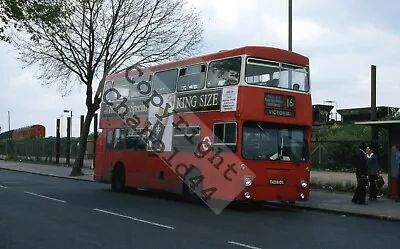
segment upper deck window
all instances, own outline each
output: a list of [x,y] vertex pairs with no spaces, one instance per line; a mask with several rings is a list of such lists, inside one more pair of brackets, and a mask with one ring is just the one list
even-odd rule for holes
[[245,81],[249,84],[272,87],[282,88],[306,92],[310,91],[309,90],[308,71],[307,67],[299,66],[276,62],[269,61],[257,59],[249,58],[247,61],[245,73]]
[[117,99],[117,95],[115,91],[108,91],[113,88],[114,82],[112,81],[106,81],[104,85],[103,94],[105,94],[105,98],[109,101],[115,101]]
[[178,70],[176,69],[173,69],[169,70],[155,73],[153,80],[153,89],[159,93],[159,94],[172,93],[175,91],[177,79]]
[[131,83],[130,86],[130,90],[129,97],[134,98],[145,96],[147,96],[141,93],[145,92],[149,92],[147,88],[142,86],[141,91],[139,91],[138,86],[139,83],[143,81],[148,82],[150,85],[151,79],[151,75],[143,75],[141,76],[135,76],[130,79]]
[[193,65],[186,68],[181,68],[179,72],[179,77],[177,85],[177,89],[179,92],[184,91],[194,90],[201,89],[204,87],[205,77],[206,65],[202,64],[204,65]]
[[285,88],[292,89],[300,91],[308,92],[309,90],[308,73],[307,68],[303,67],[295,66],[287,64],[282,64],[279,81],[281,86]]
[[113,82],[111,81],[106,81],[104,85],[104,92],[109,89],[113,87]]
[[119,92],[120,94],[120,98],[129,97],[129,95],[130,85],[131,85],[129,80],[125,78],[121,78],[114,81],[114,83],[113,88]]
[[210,62],[207,77],[207,88],[219,87],[229,85],[237,85],[239,81],[240,77],[241,63],[241,57],[236,57],[232,58],[226,59]]
[[117,100],[116,99],[117,96],[115,92],[108,92],[107,91],[112,88],[113,86],[113,81],[106,81],[104,85],[103,94],[106,93],[106,92],[107,92],[106,99],[109,101]]

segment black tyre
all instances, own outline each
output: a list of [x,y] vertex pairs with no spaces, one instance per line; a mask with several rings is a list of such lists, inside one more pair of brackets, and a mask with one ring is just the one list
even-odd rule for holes
[[112,190],[118,192],[123,192],[125,189],[125,176],[124,167],[121,165],[116,165],[113,171],[112,178]]

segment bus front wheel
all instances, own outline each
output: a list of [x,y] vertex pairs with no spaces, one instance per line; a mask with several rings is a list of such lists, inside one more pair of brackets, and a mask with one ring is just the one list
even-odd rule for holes
[[125,188],[125,175],[124,168],[123,166],[119,164],[120,165],[116,165],[113,171],[112,178],[112,190],[118,192],[123,192]]

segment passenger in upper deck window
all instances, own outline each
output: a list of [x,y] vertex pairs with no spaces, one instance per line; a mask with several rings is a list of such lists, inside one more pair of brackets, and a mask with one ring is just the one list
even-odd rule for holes
[[238,80],[238,73],[232,70],[231,69],[228,73],[227,77],[225,79],[225,85],[232,85],[237,84]]

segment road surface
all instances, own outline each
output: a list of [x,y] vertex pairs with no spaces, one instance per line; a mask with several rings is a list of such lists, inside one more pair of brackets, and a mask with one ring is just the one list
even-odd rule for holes
[[256,208],[242,206],[226,209],[219,215],[215,215],[207,206],[187,203],[173,196],[141,192],[115,193],[105,184],[64,179],[19,172],[0,170],[0,248],[8,249],[21,248],[61,248],[83,248],[87,249],[96,248],[135,248],[152,249],[187,248],[191,249],[202,248],[264,249],[327,248],[395,248],[400,242],[400,223],[351,217],[300,210],[291,210],[268,206]]

